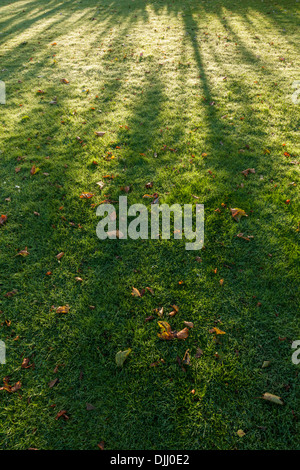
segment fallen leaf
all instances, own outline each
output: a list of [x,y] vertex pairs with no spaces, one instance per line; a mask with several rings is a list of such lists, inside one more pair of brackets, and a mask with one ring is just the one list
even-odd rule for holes
[[88,403],[86,403],[86,410],[91,411],[89,410],[94,410],[95,408],[92,404]]
[[242,430],[240,428],[237,432],[237,434],[240,438],[241,437],[245,436],[246,433]]
[[242,216],[248,216],[245,212],[244,210],[237,208],[232,208],[234,209],[230,209],[232,214],[232,217],[238,222],[239,222]]
[[249,173],[255,173],[255,169],[253,168],[249,168],[247,169],[242,171],[241,173],[246,177],[247,177]]
[[29,358],[24,358],[21,365],[21,368],[26,369],[30,369],[28,368],[34,367],[34,364],[29,364],[30,360]]
[[2,214],[0,218],[0,225],[4,225],[4,224],[7,220],[7,215]]
[[131,295],[135,296],[136,297],[141,297],[141,293],[140,292],[137,288],[133,287],[132,290],[133,288]]
[[93,193],[87,192],[83,192],[82,194],[81,192],[80,198],[87,199],[91,198],[95,195]]
[[190,365],[190,359],[189,350],[186,350],[186,351],[184,355],[183,360],[182,362],[187,365]]
[[131,350],[130,348],[124,351],[120,351],[116,354],[115,358],[117,366],[123,367],[122,366],[126,359],[131,352]]
[[158,332],[158,337],[163,340],[172,340],[174,337],[174,335],[171,330],[171,326],[167,322],[163,321],[158,321],[158,324],[161,330],[159,334]]
[[184,324],[189,328],[194,328],[194,324],[192,322],[184,321]]
[[264,393],[264,395],[260,398],[264,398],[263,399],[271,402],[276,404],[283,405],[284,403],[281,398],[275,395],[268,393]]
[[210,330],[208,331],[211,333],[215,333],[213,334],[221,335],[226,334],[225,332],[216,327],[214,327]]
[[270,365],[270,361],[264,361],[262,365],[262,368],[266,368]]
[[145,288],[148,290],[153,296],[154,294],[154,292],[152,288],[148,287]]
[[24,257],[29,255],[29,251],[28,253],[27,248],[26,246],[25,249],[20,251],[16,256],[22,256]]
[[186,326],[185,328],[177,333],[176,334],[176,338],[185,340],[188,336],[189,334],[189,330]]
[[62,410],[56,415],[55,419],[57,420],[61,417],[62,417],[67,420],[70,418],[66,415],[66,410]]
[[105,185],[105,183],[101,181],[100,181],[96,183],[99,187],[100,189],[101,191]]
[[60,306],[56,309],[56,313],[68,313],[70,311],[70,307],[67,305],[65,306]]
[[31,176],[32,175],[36,174],[39,170],[39,168],[38,168],[34,165],[33,165],[30,171]]
[[197,346],[196,355],[195,353],[195,358],[200,358],[203,354],[203,350],[198,347]]
[[48,383],[49,388],[55,387],[54,386],[58,381],[60,379],[56,378],[52,380]]

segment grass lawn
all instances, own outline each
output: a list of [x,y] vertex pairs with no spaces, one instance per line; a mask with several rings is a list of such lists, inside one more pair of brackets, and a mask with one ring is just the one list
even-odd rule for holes
[[[0,449],[98,449],[97,443],[109,450],[274,449],[300,449],[299,366],[292,363],[292,342],[300,339],[299,314],[299,105],[292,100],[293,82],[300,79],[297,44],[299,5],[295,0],[167,0],[84,0],[80,1],[2,0],[0,4],[0,79],[6,84],[6,104],[0,104],[0,214],[4,215],[0,229],[0,338],[6,344],[6,364],[1,364],[0,417]],[[129,205],[140,202],[150,208],[153,193],[158,193],[160,204],[205,204],[205,245],[201,251],[185,251],[185,240],[98,240],[96,207],[105,200],[115,201],[127,194]],[[164,341],[158,337],[160,320],[169,322],[173,330],[182,330],[185,320],[194,324],[185,340]],[[132,351],[122,367],[118,367],[114,356],[130,347]],[[260,398],[266,392],[283,398],[283,406]],[[242,208],[248,216],[236,222],[229,209]],[[141,297],[131,295],[133,286],[140,291],[149,287]],[[57,313],[58,306],[69,306],[68,313]],[[176,316],[169,317],[173,304],[179,307]],[[95,194],[90,199],[80,198],[83,191]],[[182,363],[188,349],[191,363]],[[218,328],[226,334],[215,334],[212,328]],[[28,256],[17,255],[27,247]],[[165,308],[161,318],[155,310]],[[95,131],[107,132],[98,138]],[[101,190],[96,182],[106,183]]]

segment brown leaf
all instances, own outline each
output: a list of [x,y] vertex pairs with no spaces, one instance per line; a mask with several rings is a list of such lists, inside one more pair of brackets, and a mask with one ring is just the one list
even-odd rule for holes
[[62,417],[67,420],[68,419],[70,418],[66,415],[66,410],[62,410],[56,415],[55,419],[57,420],[61,417]]
[[53,386],[60,380],[57,378],[55,378],[48,383],[49,388],[55,387]]
[[131,186],[130,185],[123,187],[123,185],[120,189],[120,190],[126,192],[124,193],[129,193],[129,192],[131,188]]
[[22,384],[21,383],[20,381],[16,382],[14,386],[9,385],[9,380],[11,379],[7,376],[8,377],[4,377],[3,382],[4,382],[4,386],[2,387],[0,387],[0,390],[4,390],[10,393],[13,393],[20,389]]
[[105,443],[103,442],[105,441],[102,441],[96,445],[98,446],[100,450],[104,450]]
[[29,255],[29,251],[28,253],[27,248],[26,246],[25,249],[20,251],[16,256],[22,256],[24,257]]
[[0,220],[0,225],[4,225],[4,224],[7,220],[7,215],[3,215],[5,214],[1,215]]
[[191,322],[184,321],[184,324],[189,328],[193,328],[194,326],[195,325]]
[[21,388],[21,384],[22,385],[20,381],[19,381],[13,386],[12,386],[10,391],[13,393]]
[[68,313],[70,309],[71,308],[67,305],[65,306],[60,306],[56,309],[56,313]]
[[195,358],[200,358],[203,354],[203,350],[198,347],[197,346],[196,355],[195,353]]
[[86,403],[86,410],[91,411],[89,410],[94,410],[95,408],[92,404],[88,403]]
[[155,317],[151,315],[152,316],[150,316],[146,318],[145,317],[144,323],[149,322],[147,321],[152,321]]
[[152,288],[148,287],[145,288],[148,290],[153,296],[154,294],[154,292]]
[[30,171],[30,174],[33,175],[39,170],[35,165],[33,165]]
[[24,358],[21,365],[21,368],[27,369],[33,367],[33,364],[29,365],[30,359],[28,358]]
[[188,336],[189,334],[189,330],[187,327],[177,333],[176,336],[176,338],[185,340]]
[[249,168],[247,169],[242,171],[241,173],[244,174],[245,177],[247,177],[249,173],[255,173],[255,169],[253,168]]
[[60,252],[60,253],[56,255],[56,258],[59,260],[63,257],[65,253],[64,252]]

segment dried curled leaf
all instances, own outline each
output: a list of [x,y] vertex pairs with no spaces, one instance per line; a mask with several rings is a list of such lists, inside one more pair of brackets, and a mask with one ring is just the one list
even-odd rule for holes
[[115,358],[117,366],[122,367],[126,359],[131,352],[131,350],[130,348],[124,351],[120,351],[116,354]]
[[255,173],[255,169],[253,168],[249,168],[244,170],[240,173],[244,174],[245,177],[247,177],[249,173]]
[[136,297],[140,297],[142,296],[140,292],[137,288],[133,287],[132,290],[133,288],[131,295],[135,296]]
[[9,377],[6,377],[3,379],[4,385],[3,387],[0,387],[0,390],[4,390],[8,392],[13,393],[20,389],[22,384],[21,383],[20,381],[16,382],[14,386],[9,385]]
[[239,222],[242,216],[248,216],[245,212],[244,210],[237,208],[230,208],[232,216],[237,222]]
[[93,197],[94,195],[93,193],[87,192],[83,192],[80,196],[80,198],[84,199],[88,199]]
[[158,324],[162,332],[158,333],[158,337],[163,340],[172,340],[174,337],[174,335],[171,330],[171,327],[168,322],[162,321],[158,321]]
[[67,306],[60,306],[56,309],[56,313],[67,313],[71,310],[70,309],[69,305],[65,305]]
[[29,251],[28,253],[27,248],[26,246],[25,249],[20,251],[21,252],[17,253],[17,256],[22,256],[24,257],[29,255]]
[[191,360],[190,359],[189,349],[185,352],[182,362],[186,365],[190,365]]

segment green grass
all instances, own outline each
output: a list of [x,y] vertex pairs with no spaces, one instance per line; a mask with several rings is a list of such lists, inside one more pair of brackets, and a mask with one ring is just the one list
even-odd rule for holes
[[[21,389],[14,393],[1,390],[0,444],[2,449],[97,449],[98,442],[105,441],[105,449],[179,449],[299,449],[299,367],[291,362],[291,342],[300,339],[299,312],[299,105],[292,104],[293,82],[299,79],[297,40],[298,3],[293,0],[152,1],[148,0],[0,1],[0,79],[6,83],[7,103],[0,106],[0,159],[1,171],[0,214],[7,214],[7,222],[1,226],[0,337],[7,345],[7,363],[0,366],[1,376],[10,376],[10,384],[22,381]],[[184,240],[99,240],[96,236],[96,205],[107,198],[117,200],[126,185],[131,185],[128,202],[150,204],[143,194],[157,192],[161,203],[205,204],[205,248],[201,252],[185,251]],[[162,305],[173,329],[183,329],[185,320],[195,323],[187,340],[162,341],[157,337],[159,316],[146,324],[144,320]],[[133,350],[121,369],[115,364],[115,353],[129,348]],[[259,398],[267,391],[283,398],[284,406],[269,403]],[[231,207],[243,208],[248,215],[237,224],[229,213]],[[191,363],[183,372],[177,361],[189,348]],[[132,287],[154,289],[139,299],[131,295]],[[114,174],[101,192],[95,184],[108,174]],[[227,333],[217,339],[209,332],[215,325]],[[68,314],[56,314],[56,307],[69,304]],[[70,420],[54,419],[60,410],[66,410]],[[79,199],[84,190],[96,194],[91,200]],[[35,368],[21,368],[23,358],[29,358]],[[167,315],[174,303],[180,311],[171,319]],[[245,178],[241,171],[252,167],[257,171]],[[24,258],[15,254],[27,247],[30,254]],[[247,241],[236,236],[240,232],[254,237]],[[56,377],[60,380],[52,389],[47,384]],[[94,131],[106,131],[104,138],[97,138]],[[29,174],[33,164],[40,169],[35,175]],[[203,350],[202,358],[194,358],[198,347]],[[60,252],[66,253],[59,263],[55,256]],[[151,190],[144,188],[148,181],[155,182]],[[240,428],[247,434],[241,438],[236,434]],[[15,289],[17,293],[9,298],[4,295]],[[263,361],[270,361],[269,367],[262,368]],[[158,367],[149,366],[163,358]],[[87,411],[87,402],[96,408]]]

